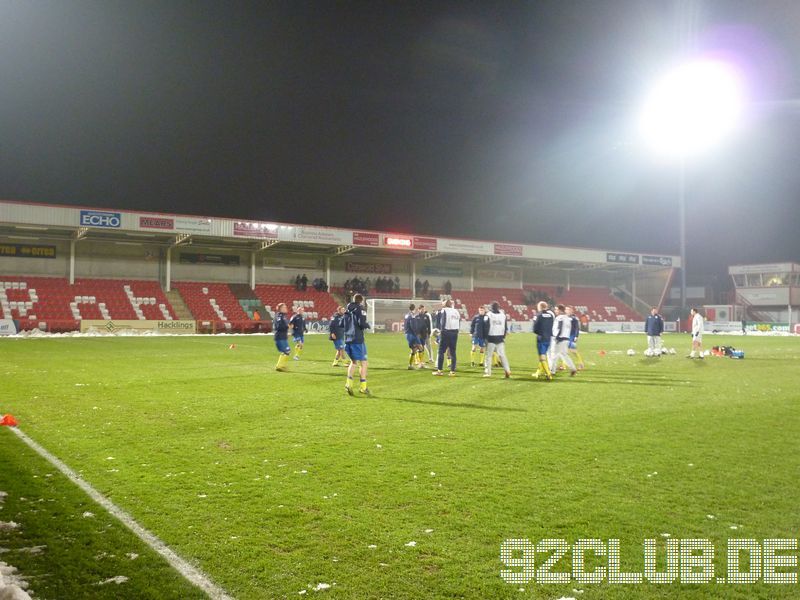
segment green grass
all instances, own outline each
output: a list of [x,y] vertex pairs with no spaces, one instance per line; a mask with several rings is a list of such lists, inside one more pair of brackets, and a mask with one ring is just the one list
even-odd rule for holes
[[[797,497],[800,457],[796,450],[800,429],[800,338],[706,337],[706,345],[729,343],[746,351],[747,359],[686,360],[687,336],[664,336],[679,354],[651,360],[643,357],[644,336],[586,335],[581,346],[589,368],[574,379],[561,375],[551,384],[530,379],[535,362],[532,336],[517,333],[508,342],[514,380],[483,380],[479,369],[464,368],[455,379],[407,371],[403,337],[388,335],[368,337],[372,398],[346,396],[343,369],[331,368],[332,346],[321,336],[308,337],[302,362],[290,362],[288,374],[273,371],[276,354],[271,336],[9,340],[0,341],[1,411],[13,413],[25,431],[237,598],[294,598],[323,595],[333,598],[668,598],[797,598],[799,585],[581,585],[510,585],[501,580],[500,546],[506,538],[621,539],[623,571],[643,571],[642,543],[645,538],[708,538],[717,546],[716,568],[724,571],[727,538],[797,538],[800,525]],[[0,559],[18,567],[40,598],[101,597],[100,578],[123,574],[132,578],[107,593],[119,597],[192,597],[175,575],[97,507],[94,523],[78,517],[91,502],[59,476],[41,478],[52,470],[5,429],[0,430],[1,490],[9,492],[0,519],[21,522],[14,536],[0,533],[0,545],[10,548]],[[135,551],[141,558],[105,568],[95,558],[100,547],[117,557]],[[48,547],[38,556],[17,550],[43,538]],[[321,582],[337,585],[323,593],[308,589]],[[634,358],[621,353],[631,345],[641,351]],[[459,341],[462,360],[467,357],[467,338]],[[568,570],[570,554],[553,569]],[[53,519],[52,511],[75,518]],[[69,594],[59,586],[69,577]]]

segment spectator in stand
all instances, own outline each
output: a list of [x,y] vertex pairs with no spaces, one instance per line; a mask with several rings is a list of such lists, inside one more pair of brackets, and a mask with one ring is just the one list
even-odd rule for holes
[[302,290],[301,289],[301,278],[299,274],[298,274],[295,279],[294,281],[295,289],[298,291]]
[[451,295],[452,291],[452,284],[448,279],[444,284],[443,288],[445,296],[446,295]]
[[300,291],[305,291],[307,290],[308,278],[306,274],[303,274],[300,280]]
[[422,296],[426,298],[427,298],[430,287],[429,281],[427,279],[423,282],[422,287]]
[[259,332],[260,332],[261,328],[261,316],[258,310],[254,310],[252,316],[252,320],[254,323],[254,331]]
[[368,293],[372,286],[371,278],[367,277],[364,283],[364,293]]
[[423,284],[419,278],[418,277],[415,281],[414,285],[415,297],[419,297],[422,291]]
[[398,276],[395,276],[394,281],[394,291],[395,293],[399,293],[400,289],[400,281]]

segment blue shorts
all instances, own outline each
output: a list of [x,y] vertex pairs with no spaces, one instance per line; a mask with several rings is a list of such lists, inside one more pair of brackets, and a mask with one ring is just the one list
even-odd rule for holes
[[296,344],[299,343],[304,343],[304,336],[302,335],[298,336],[293,336],[293,339]]
[[345,343],[345,350],[351,361],[367,361],[367,349],[365,343]]
[[344,349],[345,345],[343,340],[339,338],[332,340],[332,341],[336,350],[339,350]]
[[275,339],[275,344],[279,352],[286,354],[290,354],[290,349],[289,344],[287,339]]
[[413,349],[417,346],[421,345],[421,343],[419,339],[416,335],[409,333],[405,333],[406,337],[409,348]]
[[568,348],[573,350],[576,349],[577,349],[577,343],[575,339],[574,338],[569,340]]
[[550,340],[546,341],[537,341],[537,348],[539,356],[548,354],[550,346]]
[[486,340],[482,338],[480,338],[473,336],[472,338],[472,342],[473,346],[478,346],[482,348],[486,348]]

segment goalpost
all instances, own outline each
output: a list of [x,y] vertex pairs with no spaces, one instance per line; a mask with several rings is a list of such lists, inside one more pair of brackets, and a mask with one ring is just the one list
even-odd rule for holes
[[403,321],[411,303],[415,301],[411,299],[393,299],[371,298],[366,300],[367,308],[367,318],[372,332],[402,332]]

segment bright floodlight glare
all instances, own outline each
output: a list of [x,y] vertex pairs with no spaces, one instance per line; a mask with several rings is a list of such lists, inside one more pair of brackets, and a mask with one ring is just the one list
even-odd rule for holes
[[728,64],[716,61],[700,61],[679,67],[665,76],[653,89],[646,99],[640,122],[641,131],[645,139],[655,152],[670,157],[685,157],[699,154],[716,144],[733,131],[740,121],[744,103],[744,95],[742,83],[737,71]]

